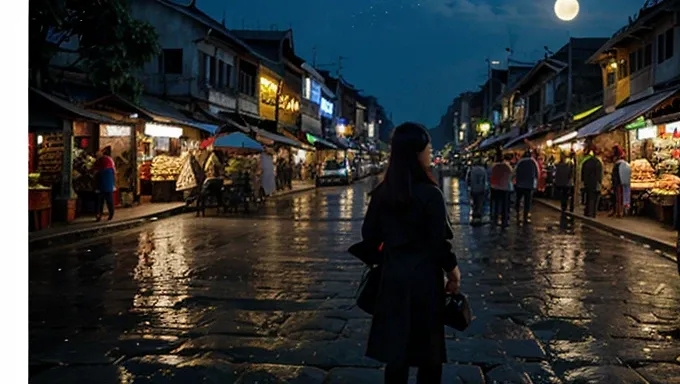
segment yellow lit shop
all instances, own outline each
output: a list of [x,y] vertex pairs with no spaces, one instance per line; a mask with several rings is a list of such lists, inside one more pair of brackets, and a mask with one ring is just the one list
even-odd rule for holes
[[259,96],[259,109],[260,117],[266,120],[276,121],[276,106],[278,95],[278,89],[281,82],[273,73],[273,72],[263,67],[260,67]]
[[188,155],[198,150],[203,136],[200,129],[194,127],[157,123],[145,123],[142,132],[138,132],[137,139],[138,183],[138,192],[142,201],[165,202],[181,201],[184,193],[176,191],[176,182]]

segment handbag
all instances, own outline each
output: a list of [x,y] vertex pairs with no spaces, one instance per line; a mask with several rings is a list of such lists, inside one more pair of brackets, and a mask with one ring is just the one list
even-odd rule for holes
[[377,245],[363,241],[353,245],[349,248],[348,252],[366,264],[367,268],[362,277],[362,279],[356,293],[356,298],[357,306],[368,314],[373,315],[375,308],[378,294],[380,287],[380,283],[382,271],[383,252],[384,242]]
[[447,295],[446,298],[444,310],[444,324],[459,331],[464,331],[470,325],[472,318],[472,312],[467,297],[462,294],[455,294],[451,295]]
[[360,285],[357,291],[356,302],[358,307],[368,314],[373,316],[375,309],[380,288],[382,269],[382,264],[375,265],[377,266],[368,267],[362,278]]

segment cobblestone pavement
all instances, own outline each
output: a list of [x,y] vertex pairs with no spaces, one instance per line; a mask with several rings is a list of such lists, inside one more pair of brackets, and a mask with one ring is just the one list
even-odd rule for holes
[[[348,187],[328,188],[275,200],[257,217],[244,218],[180,216],[65,247],[30,254],[30,371],[32,383],[357,383],[382,383],[380,365],[362,356],[371,319],[352,305],[362,266],[344,251],[358,238],[371,180]],[[448,332],[447,346],[450,361],[445,367],[445,383],[680,383],[680,281],[674,264],[637,244],[575,224],[574,229],[561,229],[558,216],[536,206],[533,225],[502,231],[489,225],[473,229],[468,224],[469,206],[455,179],[446,188],[456,232],[455,244],[463,274],[463,289],[470,297],[476,319],[465,333]]]

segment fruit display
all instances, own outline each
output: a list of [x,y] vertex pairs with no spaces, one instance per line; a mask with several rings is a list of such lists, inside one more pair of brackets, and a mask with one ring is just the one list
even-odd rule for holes
[[220,161],[215,153],[211,152],[207,160],[205,161],[203,169],[205,172],[206,177],[219,177],[224,175],[224,165]]
[[655,188],[651,192],[656,195],[676,195],[680,190],[680,177],[670,174],[663,174],[655,184]]
[[176,186],[176,191],[183,191],[198,187],[204,181],[204,173],[197,159],[194,156],[190,155],[186,157],[180,173],[177,179]]
[[151,180],[151,166],[152,162],[150,161],[144,161],[139,167],[139,176],[140,180]]
[[40,174],[38,173],[29,173],[29,190],[51,190],[51,188],[47,186],[40,184]]
[[680,167],[680,161],[673,158],[669,158],[660,162],[657,167],[658,172],[662,174],[669,174],[673,175],[677,174]]
[[631,170],[631,183],[647,183],[656,181],[656,173],[654,169],[650,163],[645,159],[639,159],[634,161],[630,164]]
[[75,192],[90,192],[95,190],[95,180],[93,167],[97,159],[92,155],[81,149],[75,148],[73,151],[73,167],[72,169],[73,185]]
[[38,164],[37,171],[40,175],[40,181],[44,184],[50,184],[59,182],[61,179],[61,172],[63,164],[64,149],[63,134],[49,134],[47,135],[43,135],[43,141],[38,152]]
[[183,161],[183,157],[176,157],[165,155],[158,155],[152,160],[151,171],[151,181],[175,181],[180,173],[182,168]]

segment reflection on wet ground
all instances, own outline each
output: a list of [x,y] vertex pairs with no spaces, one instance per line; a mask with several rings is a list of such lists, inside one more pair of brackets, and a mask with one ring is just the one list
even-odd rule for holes
[[[352,304],[363,266],[344,252],[358,238],[371,180],[348,187],[321,189],[272,201],[257,215],[236,218],[180,216],[65,247],[30,254],[30,361],[31,383],[381,383],[380,365],[362,356],[370,319]],[[505,232],[490,225],[469,227],[470,205],[462,182],[450,179],[444,187],[456,232],[455,245],[464,277],[463,288],[469,295],[477,318],[466,332],[448,335],[449,362],[445,369],[446,382],[525,382],[680,383],[680,279],[673,263],[636,244],[576,224],[560,226],[560,219],[553,212],[536,207],[532,226],[513,226]]]

